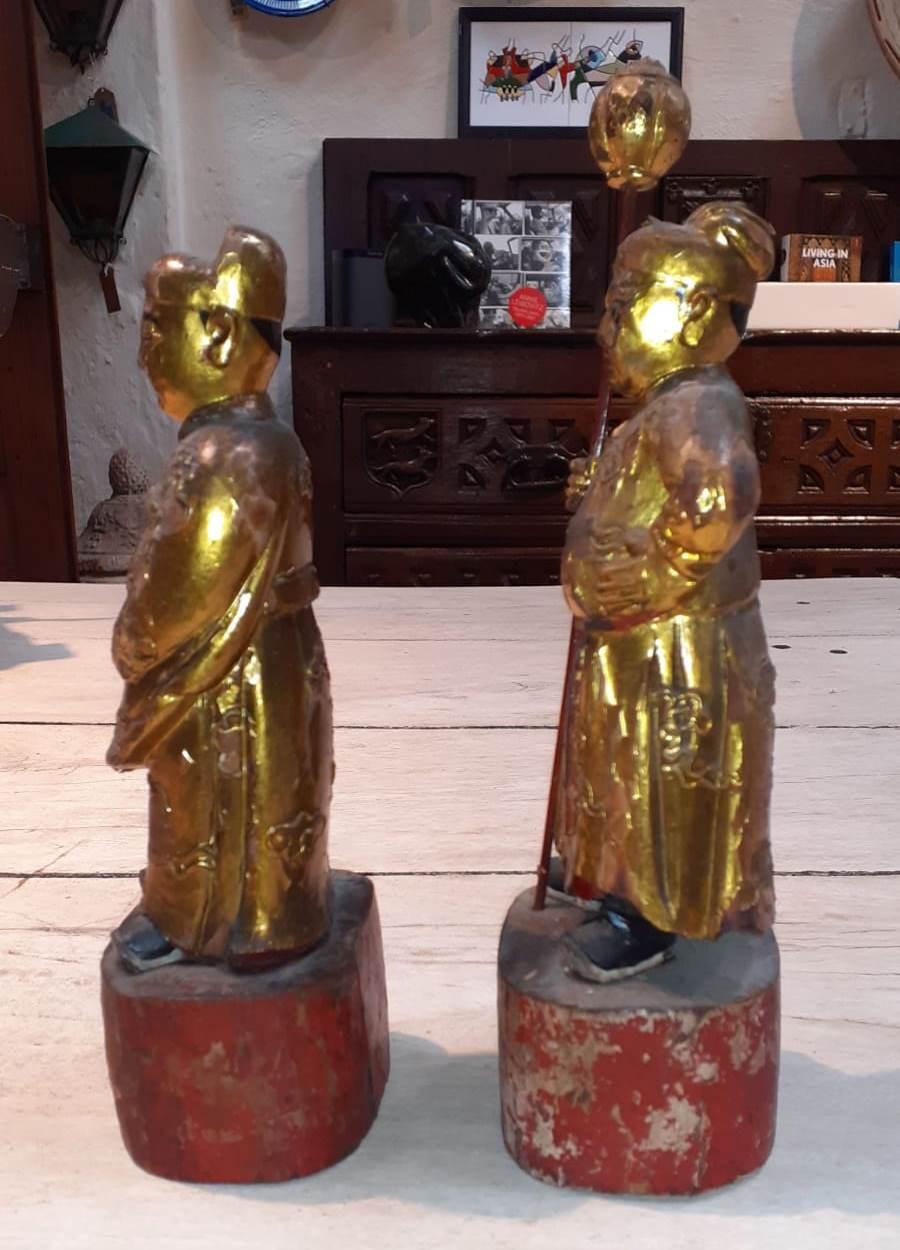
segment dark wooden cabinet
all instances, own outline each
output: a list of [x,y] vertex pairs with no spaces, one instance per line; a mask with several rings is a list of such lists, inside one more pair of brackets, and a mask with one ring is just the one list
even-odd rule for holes
[[[315,485],[316,556],[322,581],[332,584],[439,585],[542,583],[555,581],[566,522],[561,493],[570,458],[582,450],[594,416],[599,379],[599,352],[590,332],[359,331],[336,329],[291,329],[295,428],[311,455]],[[764,488],[757,528],[766,576],[900,575],[900,333],[782,333],[750,334],[730,364],[752,407]],[[628,404],[613,399],[611,423],[628,416]]]
[[[323,149],[325,220],[326,321],[331,322],[331,252],[342,249],[383,249],[398,226],[416,219],[458,226],[463,198],[571,201],[573,222],[571,288],[573,325],[587,329],[598,324],[618,232],[622,197],[610,191],[594,164],[582,133],[570,139],[548,141],[541,138],[426,140],[326,139]],[[887,279],[889,243],[900,238],[900,141],[810,141],[700,140],[691,142],[679,163],[656,191],[639,197],[638,214],[682,222],[696,207],[711,200],[742,201],[769,219],[779,236],[791,232],[857,234],[863,237],[863,279]]]
[[[566,522],[561,493],[569,459],[583,448],[594,419],[600,359],[593,333],[603,304],[622,203],[597,173],[582,135],[570,139],[328,140],[324,143],[325,270],[328,287],[334,250],[382,249],[401,223],[412,220],[457,224],[463,198],[562,200],[572,202],[572,331],[517,332],[289,330],[293,354],[294,422],[312,457],[316,489],[316,545],[320,572],[325,582],[363,584],[535,583],[556,580]],[[749,335],[731,365],[752,406],[764,488],[758,527],[765,573],[774,577],[900,573],[900,333],[769,334]],[[641,197],[639,211],[677,222],[708,200],[742,200],[769,218],[779,236],[791,231],[863,234],[865,279],[885,277],[887,246],[900,232],[900,142],[827,142],[696,141],[655,192]],[[622,420],[629,408],[614,399],[610,421]]]

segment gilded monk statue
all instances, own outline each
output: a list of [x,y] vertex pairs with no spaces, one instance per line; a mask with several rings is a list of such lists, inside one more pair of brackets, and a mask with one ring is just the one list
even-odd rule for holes
[[159,485],[150,493],[148,520],[128,576],[127,597],[115,626],[112,657],[126,684],[107,761],[118,770],[147,767],[150,787],[149,850],[141,903],[113,935],[124,965],[136,972],[181,959],[213,960],[250,968],[289,960],[320,942],[328,928],[327,829],[333,770],[331,705],[324,649],[312,609],[319,588],[312,560],[310,471],[306,454],[292,430],[278,422],[266,391],[279,357],[285,300],[285,260],[275,241],[251,229],[231,228],[212,267],[178,254],[161,258],[147,274],[140,360],[166,413],[181,424],[178,447]]
[[769,275],[774,259],[772,230],[742,205],[709,204],[696,211],[683,226],[653,221],[626,238],[619,250],[600,332],[615,389],[637,400],[637,413],[613,432],[601,454],[577,468],[569,484],[578,507],[569,527],[562,565],[562,586],[577,624],[576,651],[565,699],[554,827],[559,860],[551,877],[555,890],[584,899],[586,921],[567,938],[570,970],[600,983],[628,976],[668,958],[677,936],[712,940],[729,928],[765,932],[772,924],[774,903],[768,826],[773,738],[774,677],[758,602],[760,571],[753,520],[761,488],[746,400],[723,365],[741,339],[758,282]]

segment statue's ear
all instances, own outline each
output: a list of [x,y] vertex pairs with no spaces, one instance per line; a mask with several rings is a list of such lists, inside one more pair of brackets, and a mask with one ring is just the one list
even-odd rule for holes
[[701,343],[706,332],[716,313],[719,296],[715,288],[707,285],[696,287],[688,299],[688,308],[680,336],[683,344],[692,349],[696,349]]
[[224,370],[230,363],[236,344],[236,334],[237,328],[235,314],[229,310],[218,306],[208,312],[206,321],[207,341],[204,351],[204,355],[208,362],[218,369]]

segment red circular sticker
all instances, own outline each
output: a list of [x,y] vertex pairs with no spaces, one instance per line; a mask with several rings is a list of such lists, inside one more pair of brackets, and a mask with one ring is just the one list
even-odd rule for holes
[[547,300],[543,292],[536,288],[528,287],[519,287],[509,296],[508,305],[509,313],[514,323],[520,327],[529,328],[537,326],[543,322],[548,308]]

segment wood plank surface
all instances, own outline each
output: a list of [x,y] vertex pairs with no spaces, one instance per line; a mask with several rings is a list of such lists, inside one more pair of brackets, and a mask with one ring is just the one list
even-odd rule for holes
[[[560,590],[552,587],[394,588],[325,587],[317,603],[316,612],[331,638],[395,638],[480,640],[486,638],[522,638],[524,620],[530,634],[534,617],[569,621]],[[900,614],[900,579],[870,578],[766,581],[760,589],[765,614],[776,613],[784,636],[821,636],[849,632],[862,636],[896,636]],[[29,624],[74,622],[84,628],[84,636],[107,639],[124,596],[123,583],[91,583],[69,584],[0,582],[0,622]],[[106,622],[108,629],[92,629],[99,622]]]
[[335,1169],[303,1181],[259,1189],[174,1185],[146,1176],[131,1164],[121,1145],[105,1071],[98,989],[98,962],[108,931],[134,899],[127,882],[30,881],[0,899],[5,1056],[16,1056],[0,1070],[4,1123],[15,1127],[0,1151],[0,1247],[51,1250],[196,1250],[201,1247],[333,1250],[334,1246],[546,1250],[547,1244],[633,1246],[645,1250],[760,1250],[765,1247],[895,1250],[900,1238],[898,1043],[900,1036],[900,881],[790,880],[782,886],[784,1045],[778,1138],[772,1160],[759,1175],[735,1187],[688,1202],[624,1201],[555,1190],[529,1179],[507,1158],[500,1140],[495,1049],[495,952],[500,923],[520,880],[464,879],[377,882],[387,957],[394,1067],[380,1118],[357,1153]]
[[[537,862],[555,735],[553,730],[342,730],[336,733],[337,768],[331,826],[331,854],[335,865],[373,872],[464,872],[529,871]],[[142,772],[116,775],[102,762],[110,735],[107,727],[0,726],[0,873],[130,873],[142,867],[146,843],[147,776]],[[884,837],[900,818],[900,772],[893,760],[900,747],[900,731],[793,729],[777,733],[772,829],[776,866],[780,872],[900,870],[900,838]]]
[[[332,671],[337,723],[342,726],[405,727],[473,726],[553,726],[556,720],[568,635],[567,616],[558,591],[548,588],[443,591],[329,589],[323,597],[320,617]],[[889,579],[864,583],[859,601],[854,582],[770,583],[766,584],[767,626],[779,675],[777,716],[779,725],[863,727],[900,724],[897,702],[884,700],[885,689],[900,690],[900,649],[895,642],[900,620],[900,584]],[[31,601],[7,585],[0,595],[0,723],[111,724],[122,688],[109,658],[109,633],[121,587],[81,586],[75,599],[81,615],[65,616],[56,600]],[[819,632],[790,632],[801,626],[793,611],[804,612],[803,630],[822,624]],[[847,585],[852,592],[837,600],[835,588]],[[879,633],[864,632],[877,618]],[[793,601],[779,588],[785,585],[792,587]],[[865,602],[881,604],[867,613]]]
[[898,1250],[900,1239],[900,844],[897,813],[900,808],[900,585],[855,581],[766,584],[763,592],[780,689],[777,744],[773,828],[784,979],[783,1075],[776,1154],[757,1178],[693,1202],[621,1201],[553,1190],[525,1177],[503,1152],[497,1104],[495,946],[506,906],[531,879],[543,816],[568,624],[559,593],[551,589],[434,591],[329,589],[319,612],[332,666],[339,725],[331,850],[335,864],[377,873],[393,1026],[393,1073],[373,1134],[350,1160],[322,1176],[270,1189],[176,1186],[142,1175],[121,1147],[104,1063],[97,963],[108,933],[137,898],[134,874],[144,860],[146,784],[143,773],[116,776],[102,763],[120,687],[108,658],[109,633],[123,590],[117,586],[0,586],[0,766],[0,1000],[4,1005],[0,1083],[0,1250],[187,1250],[397,1245],[412,1250],[545,1250],[547,1243],[632,1245],[642,1250],[765,1250]]

